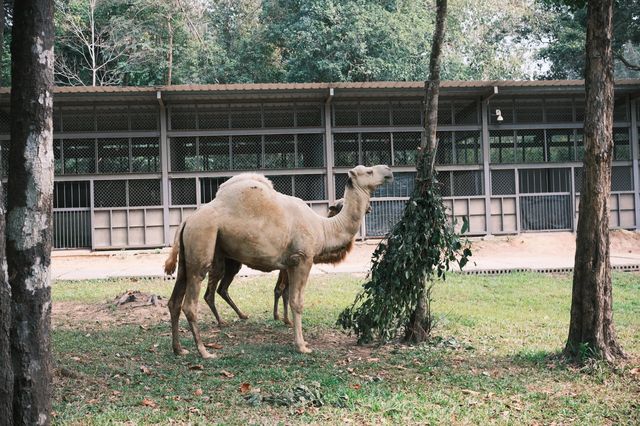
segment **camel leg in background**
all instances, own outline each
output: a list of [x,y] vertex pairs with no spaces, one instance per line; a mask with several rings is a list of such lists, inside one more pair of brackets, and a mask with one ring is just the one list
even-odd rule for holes
[[224,276],[220,285],[217,290],[217,292],[228,304],[236,313],[240,319],[246,320],[249,317],[243,313],[242,313],[230,297],[228,293],[228,289],[237,273],[240,271],[242,264],[232,259],[225,259],[224,272]]
[[225,273],[225,267],[224,258],[220,256],[214,256],[211,268],[208,275],[208,283],[204,298],[215,317],[217,322],[221,326],[226,324],[221,318],[215,306],[215,296],[218,283]]
[[302,314],[304,303],[304,290],[312,265],[312,258],[301,262],[297,266],[288,268],[287,271],[289,282],[289,302],[293,315],[294,337],[294,342],[297,348],[300,353],[311,353],[312,351],[304,340],[302,330]]
[[198,299],[200,294],[201,284],[204,276],[200,275],[187,275],[187,286],[182,309],[189,323],[198,351],[203,358],[213,358],[217,355],[208,352],[205,347],[202,341],[197,323],[197,317]]
[[179,339],[179,319],[182,305],[186,290],[186,279],[184,267],[184,264],[179,264],[178,268],[176,281],[170,298],[168,302],[168,306],[171,318],[172,344],[173,350],[176,355],[184,355],[188,353],[188,351],[182,348]]
[[285,324],[292,325],[288,318],[288,278],[286,270],[280,270],[277,281],[274,288],[274,303],[273,314],[274,320],[281,320],[278,312],[279,308],[279,301],[282,296],[283,301],[284,317],[283,321]]
[[289,281],[285,272],[285,276],[280,288],[281,296],[282,294],[283,306],[284,314],[283,323],[289,326],[293,325],[289,318],[288,312],[289,304]]

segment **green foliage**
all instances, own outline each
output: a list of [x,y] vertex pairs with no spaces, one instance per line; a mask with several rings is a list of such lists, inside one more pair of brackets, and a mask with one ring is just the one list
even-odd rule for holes
[[[431,286],[436,278],[444,280],[452,262],[463,268],[471,255],[470,247],[463,242],[448,219],[439,191],[438,184],[434,176],[430,176],[420,185],[416,185],[416,190],[407,204],[402,218],[395,226],[385,241],[380,243],[373,255],[370,277],[352,305],[341,313],[338,322],[343,328],[353,330],[359,341],[364,343],[376,340],[387,341],[396,337],[398,333],[406,327],[420,300],[426,299],[429,304]],[[467,226],[466,220],[460,232],[465,233]],[[429,311],[427,321],[431,321]]]
[[[537,0],[542,13],[547,14],[550,19],[544,20],[540,26],[531,28],[531,35],[545,46],[539,50],[538,57],[549,63],[549,69],[544,77],[558,79],[580,79],[584,77],[586,27],[587,17],[586,0]],[[621,54],[632,63],[640,64],[640,0],[616,0],[614,4],[613,31],[612,47],[615,54]],[[615,78],[636,78],[640,76],[640,72],[631,70],[616,59],[615,64]]]

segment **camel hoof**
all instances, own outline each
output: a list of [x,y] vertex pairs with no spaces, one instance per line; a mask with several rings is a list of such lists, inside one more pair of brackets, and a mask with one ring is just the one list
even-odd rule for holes
[[293,325],[293,324],[289,319],[285,319],[284,318],[283,323],[286,325],[290,327],[294,326]]
[[308,346],[304,345],[300,346],[297,347],[299,353],[308,354],[312,353],[313,352]]
[[247,315],[243,314],[239,314],[239,318],[242,320],[247,320],[249,317]]
[[174,354],[177,356],[181,356],[186,355],[190,352],[188,350],[181,348],[177,349],[174,349]]
[[280,320],[280,316],[276,314],[274,314],[273,319],[274,317],[274,321],[278,321]]
[[221,327],[227,326],[229,324],[225,321],[221,320],[219,321],[218,322],[218,326]]
[[201,352],[200,354],[203,359],[208,359],[217,358],[217,355],[212,353],[207,352],[209,351],[203,351],[205,352]]

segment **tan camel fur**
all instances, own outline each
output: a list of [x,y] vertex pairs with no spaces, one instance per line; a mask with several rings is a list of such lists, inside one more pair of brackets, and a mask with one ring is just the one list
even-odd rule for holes
[[[233,259],[226,258],[221,266],[219,262],[214,262],[208,276],[208,283],[204,298],[220,326],[227,323],[222,320],[215,305],[215,292],[219,294],[236,313],[240,319],[248,319],[248,316],[241,312],[228,293],[228,289],[242,265]],[[288,317],[288,283],[286,271],[282,270],[279,274],[274,290],[274,303],[273,314],[275,320],[279,320],[278,307],[280,296],[283,300],[284,315],[283,322],[288,325],[293,325]],[[323,263],[336,264],[342,261],[351,250],[353,246],[353,240],[347,246],[314,259],[314,263]],[[167,274],[174,273],[179,247],[179,241],[175,241],[171,254],[167,261]],[[334,217],[343,207],[344,199],[336,200],[335,205],[329,207],[328,217]],[[247,174],[238,175],[237,179],[256,179],[264,182],[266,180],[263,175]],[[224,254],[217,250],[214,256],[224,257]],[[224,183],[219,189],[224,191]],[[217,284],[222,276],[221,285]],[[369,207],[367,213],[371,212]]]
[[[389,167],[379,165],[371,167],[358,166],[350,170],[345,193],[345,202],[342,211],[332,218],[325,218],[314,212],[303,200],[276,192],[271,185],[254,179],[234,178],[225,183],[227,189],[218,192],[216,198],[189,216],[178,230],[179,256],[177,278],[169,303],[171,318],[173,351],[177,354],[186,354],[179,341],[179,317],[181,308],[190,325],[196,345],[201,356],[207,358],[215,356],[207,351],[202,342],[197,324],[197,305],[202,279],[212,267],[223,268],[224,259],[229,258],[260,271],[286,270],[289,282],[289,304],[293,313],[294,341],[298,351],[304,353],[311,352],[302,335],[302,315],[304,300],[304,290],[313,261],[348,245],[358,231],[373,191],[394,177]],[[165,265],[169,270],[171,265],[171,254]]]

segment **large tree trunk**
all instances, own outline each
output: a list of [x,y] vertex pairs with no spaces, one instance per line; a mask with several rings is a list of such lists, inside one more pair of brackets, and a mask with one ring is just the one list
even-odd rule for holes
[[15,3],[12,39],[11,139],[8,188],[8,209],[6,227],[6,246],[8,270],[12,294],[11,348],[14,374],[13,420],[15,425],[50,424],[51,393],[50,316],[51,312],[50,259],[52,240],[53,149],[52,144],[53,44],[53,0],[22,0]]
[[[12,419],[13,383],[13,378],[10,348],[11,299],[11,292],[8,280],[7,271],[5,247],[5,209],[3,191],[3,187],[0,174],[0,419]],[[0,63],[2,63],[3,54],[4,30],[4,4],[0,2]]]
[[[429,79],[425,83],[426,92],[425,99],[424,131],[417,161],[417,184],[421,189],[422,194],[429,190],[434,171],[435,152],[437,148],[437,141],[436,137],[440,79],[440,69],[442,46],[444,39],[447,10],[447,0],[436,0],[436,22],[431,51],[429,71]],[[430,297],[427,287],[428,283],[423,283],[422,295],[418,299],[416,310],[412,314],[405,330],[405,340],[414,343],[422,342],[428,339],[431,329]]]
[[617,342],[612,316],[612,287],[609,236],[609,206],[613,144],[612,134],[613,120],[613,63],[611,43],[612,31],[612,0],[598,2],[594,1],[588,2],[588,14],[586,48],[587,58],[585,75],[586,97],[584,136],[585,149],[578,225],[569,334],[564,353],[571,357],[597,356],[609,360],[625,355]]

